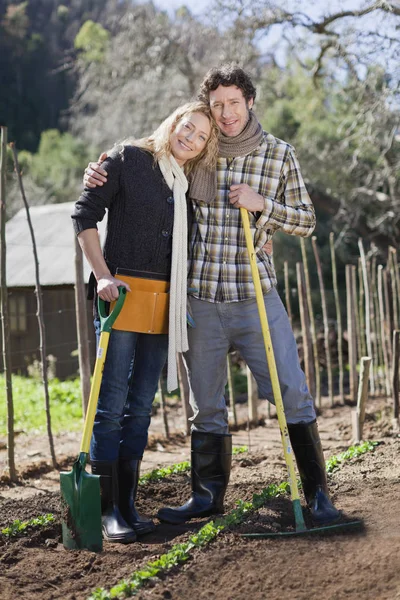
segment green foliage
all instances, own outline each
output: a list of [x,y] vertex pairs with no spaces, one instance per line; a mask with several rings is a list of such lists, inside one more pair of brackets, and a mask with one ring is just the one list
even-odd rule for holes
[[10,36],[21,40],[25,38],[29,24],[29,20],[28,16],[26,12],[28,1],[17,4],[10,4],[7,8],[6,15],[4,21],[5,28],[7,32]]
[[[173,567],[188,560],[193,549],[199,548],[207,544],[217,537],[220,533],[243,522],[249,513],[260,508],[270,499],[290,493],[290,486],[288,482],[283,482],[277,485],[271,484],[265,488],[258,494],[253,495],[252,501],[237,500],[237,507],[228,514],[214,522],[209,522],[203,527],[186,542],[174,545],[170,551],[162,555],[155,561],[146,564],[143,569],[135,572],[127,579],[121,582],[108,591],[103,588],[96,588],[87,600],[110,600],[114,598],[122,599],[133,596],[148,581],[164,573]],[[363,453],[372,451],[378,442],[366,442],[358,446],[352,446],[345,452],[336,457],[332,457],[327,463],[337,461],[337,465]]]
[[4,537],[9,538],[16,537],[28,533],[28,530],[34,529],[47,526],[49,524],[54,522],[55,518],[53,514],[49,513],[49,514],[44,515],[22,522],[20,520],[16,520],[9,526],[1,530],[1,533]]
[[[385,75],[381,67],[370,67],[363,81],[357,80],[348,73],[346,77],[336,78],[335,63],[326,63],[323,75],[316,82],[311,71],[307,71],[294,62],[289,63],[285,71],[276,68],[270,71],[263,85],[261,100],[257,104],[257,110],[265,129],[295,146],[301,165],[303,175],[313,189],[326,196],[316,204],[318,217],[316,233],[320,246],[327,247],[327,233],[332,227],[325,228],[322,220],[332,219],[329,199],[333,199],[335,207],[332,213],[342,207],[333,225],[341,234],[342,242],[338,249],[339,259],[348,262],[358,256],[357,239],[367,231],[376,239],[376,227],[396,245],[398,237],[395,218],[398,193],[394,172],[400,161],[400,146],[398,141],[388,142],[388,132],[396,129],[399,116],[398,105],[389,86],[385,82]],[[322,255],[322,265],[329,264]],[[318,212],[318,205],[324,210]]]
[[[0,70],[4,84],[0,86],[0,112],[2,124],[8,127],[9,140],[15,142],[18,149],[26,149],[32,152],[36,151],[41,132],[51,128],[66,127],[66,116],[76,85],[78,74],[75,65],[74,38],[81,25],[90,18],[106,21],[108,0],[83,0],[76,2],[61,0],[26,0],[22,2],[13,1],[0,2]],[[112,7],[113,14],[117,15],[119,8]]]
[[237,455],[242,454],[248,452],[248,447],[245,445],[241,446],[239,446],[233,447],[232,453],[233,455]]
[[370,441],[365,441],[363,443],[351,446],[344,452],[338,455],[332,457],[326,461],[326,469],[328,473],[331,473],[339,468],[341,463],[350,460],[368,452],[373,451],[378,444],[378,442]]
[[[27,432],[44,433],[46,429],[46,418],[44,406],[44,393],[42,383],[34,379],[13,375],[12,379],[15,425],[15,429]],[[64,381],[53,379],[49,384],[49,391],[53,433],[58,433],[64,431],[79,431],[82,426],[82,413],[80,383],[79,379]],[[7,419],[4,375],[0,377],[0,435],[5,436],[7,431]]]
[[129,579],[123,581],[115,586],[108,592],[102,588],[95,589],[89,600],[108,600],[114,598],[125,598],[133,595],[150,579],[157,576],[188,559],[193,550],[205,546],[218,536],[220,532],[242,522],[250,511],[259,508],[269,499],[288,492],[288,487],[286,483],[278,485],[270,485],[259,494],[253,496],[253,502],[238,501],[238,506],[226,516],[206,524],[195,534],[190,536],[187,542],[174,545],[170,551],[162,555],[155,561],[146,564],[143,569],[133,573]]
[[98,62],[102,62],[106,51],[109,45],[110,33],[98,23],[88,20],[81,27],[75,39],[74,45],[76,49],[80,51],[80,57],[85,63]]
[[190,470],[190,462],[184,461],[185,462],[178,463],[171,466],[158,469],[155,469],[150,472],[144,474],[140,477],[139,482],[140,485],[143,485],[150,481],[157,481],[172,474],[184,473]]
[[78,141],[69,133],[62,133],[55,129],[42,132],[38,152],[34,154],[24,151],[19,152],[19,160],[24,173],[30,176],[37,185],[43,187],[54,197],[57,202],[66,202],[77,198],[78,190],[81,185],[83,169],[84,164],[88,161],[90,150],[83,143]]
[[[184,473],[190,470],[190,462],[186,461],[183,462],[174,464],[174,465],[157,469],[155,469],[150,472],[144,474],[140,477],[139,482],[140,485],[144,485],[150,481],[157,481],[166,477],[172,474]],[[237,447],[233,447],[232,454],[237,455],[248,452],[248,446],[239,446]]]
[[68,7],[62,4],[57,7],[57,17],[62,21],[66,21],[69,15],[69,11],[70,12]]

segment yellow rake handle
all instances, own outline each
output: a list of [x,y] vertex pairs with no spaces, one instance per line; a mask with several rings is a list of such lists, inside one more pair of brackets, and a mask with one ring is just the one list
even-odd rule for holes
[[249,220],[248,211],[241,207],[240,210],[250,262],[253,282],[255,288],[256,298],[265,348],[267,360],[280,430],[285,460],[288,470],[292,501],[299,500],[299,495],[293,457],[281,393],[271,338],[259,273],[257,265],[256,256]]

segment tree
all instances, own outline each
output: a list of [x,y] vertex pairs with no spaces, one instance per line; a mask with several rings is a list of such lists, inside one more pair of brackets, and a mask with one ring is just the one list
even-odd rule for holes
[[78,60],[79,83],[72,107],[70,124],[74,133],[104,149],[123,138],[148,134],[177,106],[195,96],[197,87],[205,73],[210,67],[223,61],[236,58],[255,71],[257,64],[258,52],[252,42],[239,35],[233,35],[232,31],[221,33],[217,27],[206,25],[192,16],[188,9],[179,9],[173,18],[156,8],[152,3],[129,7],[124,14],[109,20],[106,27],[112,32],[109,47],[100,61],[89,63]]

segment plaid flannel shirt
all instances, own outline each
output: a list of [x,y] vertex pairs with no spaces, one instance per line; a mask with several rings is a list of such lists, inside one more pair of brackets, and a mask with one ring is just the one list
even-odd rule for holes
[[315,226],[315,211],[301,175],[300,168],[293,147],[265,132],[262,143],[250,154],[232,159],[218,158],[217,169],[217,198],[212,204],[193,203],[194,217],[190,246],[189,287],[195,289],[191,294],[197,298],[212,302],[231,302],[247,300],[255,297],[250,265],[239,209],[229,203],[229,191],[232,184],[246,183],[264,198],[264,210],[260,213],[248,213],[254,241],[261,283],[264,294],[277,284],[276,275],[272,259],[262,248],[278,229],[291,235],[310,236]]

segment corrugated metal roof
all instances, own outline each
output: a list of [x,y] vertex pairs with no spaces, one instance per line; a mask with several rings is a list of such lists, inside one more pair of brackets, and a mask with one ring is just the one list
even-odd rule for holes
[[[75,255],[74,232],[71,217],[73,210],[74,202],[58,204],[48,204],[41,206],[34,206],[29,209],[36,242],[39,261],[39,275],[41,285],[56,285],[75,284]],[[7,287],[13,287],[34,286],[36,282],[33,249],[25,208],[23,208],[11,219],[6,224],[6,270]],[[106,218],[98,225],[101,241],[104,241],[106,222]],[[84,258],[84,271],[85,281],[89,279],[90,269],[89,265]]]

